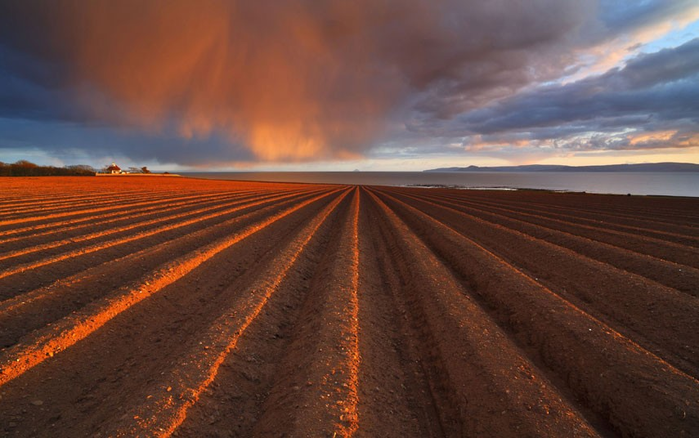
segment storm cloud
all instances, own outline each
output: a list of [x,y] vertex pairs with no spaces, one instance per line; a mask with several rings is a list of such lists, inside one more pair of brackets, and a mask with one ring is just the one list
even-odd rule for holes
[[[0,1],[0,118],[8,133],[0,145],[19,144],[52,150],[79,149],[101,155],[114,150],[125,156],[186,164],[200,164],[266,161],[304,161],[358,158],[398,138],[465,138],[464,145],[489,137],[536,140],[572,137],[582,132],[616,133],[630,121],[643,132],[671,131],[690,140],[697,113],[689,99],[696,94],[696,43],[631,60],[625,68],[565,85],[544,86],[579,69],[577,56],[625,33],[639,32],[694,8],[690,1],[628,1],[533,0],[528,2],[459,0],[255,1],[80,1],[45,2],[29,1]],[[629,140],[626,147],[643,144]]]

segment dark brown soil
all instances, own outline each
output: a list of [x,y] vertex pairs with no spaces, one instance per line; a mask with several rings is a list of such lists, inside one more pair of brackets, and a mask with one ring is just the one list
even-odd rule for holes
[[84,437],[131,436],[226,437],[230,436],[497,437],[587,436],[699,437],[699,199],[613,196],[578,194],[258,183],[167,178],[15,178],[4,181],[0,198],[0,436]]

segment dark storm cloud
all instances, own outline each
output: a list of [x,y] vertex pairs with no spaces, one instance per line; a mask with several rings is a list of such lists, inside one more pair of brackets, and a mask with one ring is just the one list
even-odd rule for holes
[[235,162],[244,163],[253,161],[255,157],[243,145],[231,143],[224,134],[214,133],[207,138],[194,140],[183,138],[174,131],[165,131],[156,136],[145,135],[141,132],[96,125],[88,126],[72,123],[60,123],[31,120],[21,120],[0,118],[0,132],[4,132],[0,149],[0,153],[3,148],[18,149],[34,149],[39,145],[49,145],[45,150],[52,151],[52,156],[73,164],[77,157],[91,156],[97,158],[101,157],[128,158],[137,163],[141,162],[158,161],[162,163],[186,163],[193,166],[216,166],[221,167]]
[[[143,1],[69,0],[58,2],[0,0],[0,117],[5,117],[6,136],[0,139],[0,149],[23,132],[12,120],[32,120],[36,130],[25,141],[50,151],[70,146],[91,151],[120,150],[122,154],[185,164],[237,160],[297,161],[357,157],[367,152],[378,139],[394,135],[387,126],[408,121],[409,131],[446,138],[472,132],[487,134],[533,126],[539,129],[550,120],[577,120],[586,117],[556,100],[562,98],[554,89],[541,90],[537,96],[554,100],[523,116],[485,107],[541,82],[555,80],[574,63],[574,52],[616,35],[666,19],[692,5],[685,1],[629,1],[531,0],[523,3],[506,0],[369,0],[316,2],[311,0],[269,1]],[[613,80],[653,93],[648,96],[662,101],[663,94],[641,81],[655,81],[639,60],[633,70],[642,77],[634,79],[616,71],[597,81],[605,88]],[[631,105],[644,96],[634,93],[597,104],[603,112]],[[672,117],[668,102],[666,110],[647,115],[656,119]],[[586,92],[584,82],[567,89],[566,95]],[[618,115],[608,114],[608,124]]]
[[0,44],[0,117],[11,117],[52,120],[57,119],[72,119],[74,110],[71,106],[64,104],[70,96],[67,94],[68,90],[63,89],[56,79],[58,72],[50,73],[54,67],[48,63],[26,53],[15,50]]

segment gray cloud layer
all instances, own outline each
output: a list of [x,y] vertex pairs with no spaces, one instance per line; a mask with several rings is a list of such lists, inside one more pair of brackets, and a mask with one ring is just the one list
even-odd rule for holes
[[584,79],[571,84],[543,87],[499,102],[493,105],[466,113],[440,128],[455,136],[481,135],[480,140],[495,142],[523,140],[563,140],[567,146],[573,148],[616,149],[662,147],[654,142],[630,142],[626,135],[590,138],[589,133],[617,133],[631,128],[641,134],[672,130],[678,133],[664,142],[666,147],[697,146],[696,141],[686,141],[698,132],[699,122],[699,38],[676,48],[639,56],[629,61],[624,68],[612,70],[600,76]]

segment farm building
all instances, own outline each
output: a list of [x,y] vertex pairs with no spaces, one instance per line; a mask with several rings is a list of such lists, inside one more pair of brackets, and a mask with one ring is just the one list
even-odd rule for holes
[[106,172],[107,173],[114,174],[118,174],[125,173],[125,172],[121,170],[121,169],[116,163],[112,163],[111,165],[107,167]]

